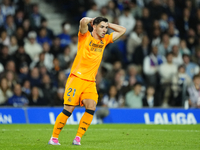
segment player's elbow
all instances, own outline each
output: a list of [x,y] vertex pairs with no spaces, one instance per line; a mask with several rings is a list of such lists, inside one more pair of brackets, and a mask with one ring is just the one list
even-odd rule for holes
[[80,23],[81,25],[86,24],[87,24],[87,22],[86,18],[82,18],[80,21]]
[[126,30],[126,28],[122,27],[122,35],[125,34]]

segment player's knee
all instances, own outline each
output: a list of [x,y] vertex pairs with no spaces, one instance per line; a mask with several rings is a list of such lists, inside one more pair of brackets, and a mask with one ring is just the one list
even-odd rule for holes
[[95,111],[90,109],[86,109],[85,112],[90,113],[88,114],[94,115],[94,113]]
[[84,101],[83,99],[83,103],[86,109],[93,110],[95,111],[96,109],[96,102],[93,100],[89,99],[85,99]]

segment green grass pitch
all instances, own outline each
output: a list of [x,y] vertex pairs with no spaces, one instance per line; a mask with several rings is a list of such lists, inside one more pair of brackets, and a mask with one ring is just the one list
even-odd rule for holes
[[31,125],[0,125],[0,150],[79,150],[77,149],[86,150],[200,150],[200,125],[143,125],[121,124],[113,124],[91,125],[85,134],[82,138],[81,142],[82,146],[76,146],[72,145],[72,141],[75,136],[78,126],[76,125],[66,125],[61,133],[59,137],[60,146],[55,146],[47,144],[50,137],[53,129],[53,125],[33,124]]

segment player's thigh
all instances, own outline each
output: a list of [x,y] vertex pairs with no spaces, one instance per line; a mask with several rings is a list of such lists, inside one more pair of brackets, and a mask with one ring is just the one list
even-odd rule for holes
[[79,105],[79,98],[82,92],[83,86],[84,84],[81,79],[72,75],[73,76],[70,76],[67,82],[65,87],[64,100],[64,104],[68,105],[72,105],[74,106]]
[[96,110],[96,105],[97,105],[96,101],[95,101],[92,99],[85,99],[83,100],[82,101],[82,102],[86,109],[95,110]]
[[86,109],[90,107],[90,108],[95,109],[98,102],[98,96],[96,88],[96,83],[94,82],[88,82],[88,84],[86,88],[83,92],[80,97],[80,104],[81,106],[85,105],[83,106],[88,107]]

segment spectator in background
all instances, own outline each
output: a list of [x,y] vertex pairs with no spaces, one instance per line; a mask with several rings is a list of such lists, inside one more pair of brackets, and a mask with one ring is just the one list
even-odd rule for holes
[[185,39],[186,39],[187,46],[192,54],[194,54],[195,49],[195,45],[197,45],[197,41],[196,34],[194,30],[190,28],[188,31]]
[[123,91],[122,90],[124,86],[128,86],[128,82],[125,78],[125,70],[123,69],[121,69],[117,71],[113,79],[112,80],[111,85],[115,85],[117,89],[117,92],[122,95],[123,93],[122,94]]
[[93,1],[90,5],[90,9],[86,12],[86,17],[94,18],[98,16],[100,16],[100,12],[99,12],[97,4],[94,2]]
[[164,56],[166,56],[167,53],[171,51],[171,47],[169,39],[169,35],[165,33],[165,34],[162,35],[161,42],[162,43],[158,44],[158,54]]
[[8,99],[8,103],[6,104],[11,105],[15,107],[18,107],[27,106],[29,102],[27,98],[23,95],[22,91],[21,86],[20,84],[16,84],[15,86],[14,84],[14,95]]
[[107,7],[108,5],[108,14],[113,17],[113,18],[121,16],[120,15],[120,10],[117,8],[115,3],[111,0],[110,2],[109,0]]
[[142,14],[142,9],[139,5],[138,7],[136,0],[131,0],[130,2],[130,6],[131,12],[134,18],[141,18]]
[[2,27],[5,21],[5,17],[2,13],[1,8],[0,6],[0,27]]
[[[117,61],[113,63],[112,69],[110,69],[108,75],[107,73],[106,77],[108,80],[112,80],[117,72],[122,69],[122,65],[121,61]],[[102,75],[103,75],[103,74],[102,73]]]
[[141,20],[143,24],[145,32],[146,31],[148,35],[149,36],[150,36],[151,28],[152,21],[150,17],[150,13],[148,8],[144,7],[142,11],[142,15]]
[[194,77],[193,75],[193,83],[190,87],[189,86],[187,90],[188,92],[189,102],[189,106],[192,108],[200,108],[200,77],[199,75],[195,75]]
[[158,48],[154,46],[153,48],[152,46],[151,53],[149,55],[144,58],[143,69],[144,74],[146,83],[148,85],[152,85],[156,88],[159,83],[159,81],[158,70],[160,65],[164,62],[165,62],[165,57],[160,55],[158,55]]
[[183,60],[184,64],[186,67],[186,73],[188,74],[191,79],[192,79],[194,75],[198,74],[200,69],[199,70],[199,66],[197,64],[190,61],[190,56],[186,54],[183,54]]
[[141,108],[143,107],[143,103],[142,100],[143,96],[141,92],[142,91],[142,87],[141,83],[137,82],[134,84],[134,85],[133,89],[126,94],[125,97],[125,106],[132,108]]
[[20,84],[24,82],[24,81],[28,79],[29,75],[29,67],[27,63],[25,62],[24,62],[20,64],[19,69],[18,79]]
[[[56,37],[54,37],[51,47],[49,52],[52,54],[53,54],[54,57],[56,57],[61,53],[62,53],[63,50],[62,49],[60,45],[60,38]],[[76,48],[77,50],[77,47]]]
[[33,61],[30,66],[32,67],[30,68],[35,67],[40,67],[45,66],[46,67],[44,63],[45,57],[45,52],[43,52],[39,54],[39,60],[37,61]]
[[10,44],[10,39],[6,31],[7,30],[2,30],[0,36],[0,44],[7,46],[11,45]]
[[17,85],[17,77],[15,73],[11,71],[7,71],[5,75],[6,78],[8,83],[8,86],[11,90],[13,88],[16,83]]
[[149,44],[149,39],[147,35],[144,35],[142,39],[142,41],[141,45],[140,45],[136,48],[134,54],[133,52],[133,57],[132,59],[134,64],[135,64],[141,69],[143,65],[144,58],[148,55],[149,55],[150,51]]
[[172,77],[177,73],[177,65],[176,65],[172,63],[173,59],[173,55],[172,53],[168,53],[166,56],[167,62],[164,63],[160,65],[159,69],[160,81],[161,88],[160,91],[161,89],[160,95],[161,93],[161,100],[165,100],[164,101],[163,105],[168,104],[170,88],[170,85],[172,81]]
[[128,68],[127,69],[127,73],[126,80],[128,81],[128,85],[124,85],[122,88],[122,92],[125,97],[125,94],[132,89],[135,83],[140,82],[141,84],[145,84],[144,83],[142,76],[138,73],[139,71],[139,70],[137,66],[133,64],[129,64]]
[[39,35],[37,37],[37,42],[41,45],[45,44],[43,43],[49,43],[47,44],[52,45],[51,39],[47,36],[47,29],[43,27],[41,27],[39,31]]
[[197,63],[195,64],[199,65],[200,68],[200,46],[197,46],[195,49],[195,53],[192,57],[192,59],[191,57],[192,62]]
[[31,85],[31,87],[35,86],[40,87],[41,85],[41,80],[38,67],[34,67],[30,72],[30,75],[28,80],[30,81]]
[[62,87],[58,87],[55,97],[51,104],[53,106],[63,106],[64,101],[63,97],[64,93],[64,88]]
[[167,0],[167,1],[166,5],[167,3],[166,9],[165,9],[167,14],[168,14],[169,17],[171,17],[176,20],[180,15],[181,12],[179,8],[177,6],[176,8],[175,1],[173,0]]
[[31,92],[31,84],[29,80],[24,80],[22,84],[22,91],[28,98],[30,96]]
[[70,56],[72,59],[76,57],[75,56],[77,52],[78,40],[78,36],[74,34],[74,35],[71,36],[71,41],[72,41],[69,45],[71,51],[70,52]]
[[156,19],[160,19],[161,14],[164,12],[164,9],[162,5],[161,6],[161,1],[159,0],[152,0],[147,6],[149,10],[151,13],[150,14],[150,18],[154,20]]
[[113,85],[111,87],[110,85],[109,92],[109,93],[103,96],[103,97],[101,101],[103,107],[114,108],[118,108],[123,106],[124,105],[124,101],[123,97],[118,95],[116,87]]
[[23,10],[25,14],[30,15],[32,11],[32,4],[31,0],[22,0],[24,1],[19,0],[18,3],[18,5],[19,9]]
[[4,67],[1,63],[0,61],[0,76],[1,74],[4,70]]
[[10,15],[14,15],[15,13],[15,7],[12,5],[10,0],[3,0],[3,3],[1,5],[1,10],[3,15],[5,16]]
[[27,19],[24,19],[22,27],[23,27],[24,31],[24,36],[27,37],[28,37],[28,33],[32,31],[33,31],[33,29],[30,25],[30,20],[26,18]]
[[98,104],[96,105],[101,106],[102,104],[102,102],[101,101],[106,92],[109,90],[109,84],[107,80],[103,77],[102,73],[103,72],[99,70],[96,76],[96,82],[97,92],[99,96],[98,97]]
[[129,7],[125,7],[127,8],[124,8],[123,13],[120,17],[119,15],[119,25],[120,25],[126,28],[126,32],[125,35],[129,35],[135,26],[136,22],[135,18],[132,16],[131,11]]
[[54,37],[54,35],[53,31],[49,28],[48,27],[48,23],[47,19],[43,18],[41,21],[41,27],[45,29],[46,29],[46,35],[49,39],[53,39]]
[[62,71],[61,70],[58,74],[57,81],[58,87],[65,87],[65,84],[67,80],[67,78],[64,72]]
[[138,69],[138,67],[133,64],[129,64],[128,69],[128,76],[127,77],[129,81],[130,79],[136,82],[144,83],[143,79],[138,72],[139,72]]
[[44,64],[49,72],[51,69],[52,71],[53,65],[54,56],[50,53],[50,47],[49,43],[45,42],[44,44],[43,42],[42,48],[43,46],[44,58]]
[[18,43],[24,43],[24,40],[25,36],[23,27],[19,26],[20,27],[17,27],[15,34],[15,35],[17,39]]
[[7,103],[8,98],[12,97],[13,95],[13,94],[12,90],[8,87],[8,83],[6,78],[1,78],[0,83],[0,106],[5,104],[6,103]]
[[173,60],[173,64],[177,65],[178,66],[182,64],[183,64],[183,60],[181,52],[179,51],[179,47],[176,45],[175,45],[173,46],[172,47]]
[[33,4],[32,9],[32,13],[30,15],[30,23],[33,29],[37,29],[41,26],[41,22],[44,17],[43,16],[40,12],[39,14],[39,8],[38,4],[34,3],[36,4]]
[[4,27],[7,32],[8,36],[10,36],[14,34],[16,29],[16,27],[13,16],[12,15],[8,15],[7,17],[6,15],[6,21],[4,25]]
[[50,79],[49,74],[48,76],[47,74],[42,77],[42,82],[41,87],[43,95],[44,103],[44,105],[48,105],[51,104],[54,99],[54,94],[55,96],[56,89],[53,85]]
[[69,22],[65,22],[63,23],[62,24],[62,33],[57,36],[59,39],[60,37],[60,41],[61,45],[59,45],[63,48],[71,43],[71,38],[69,34],[69,33],[71,29],[71,24]]
[[160,21],[159,19],[159,24],[162,32],[165,32],[167,30],[168,26],[168,15],[166,13],[162,13],[161,16]]
[[16,66],[17,72],[19,72],[20,66],[21,64],[26,63],[28,68],[28,66],[29,66],[32,60],[31,59],[29,55],[25,53],[24,46],[23,45],[19,45],[19,47],[17,51],[13,54],[13,58],[15,62]]
[[28,39],[25,44],[24,49],[25,47],[25,52],[31,57],[32,61],[36,61],[39,60],[39,55],[42,51],[42,47],[36,42],[36,36],[37,36],[36,32],[32,31],[28,33]]
[[6,63],[5,70],[8,71],[13,71],[11,72],[16,73],[16,66],[14,60],[10,60]]
[[40,106],[44,105],[44,101],[43,98],[41,98],[39,94],[39,90],[38,87],[34,86],[35,87],[32,87],[30,96],[29,97],[29,106]]
[[58,74],[61,70],[60,66],[60,62],[59,62],[58,58],[54,58],[53,61],[53,67],[51,71],[54,77],[57,78]]
[[154,23],[155,26],[152,31],[152,35],[151,39],[152,39],[151,45],[154,46],[158,46],[161,42],[161,32],[158,20],[155,20]]
[[[61,52],[62,54],[62,49],[60,45],[60,39],[58,37],[54,37],[50,50],[50,53],[53,54],[54,57],[57,57]],[[76,51],[77,49],[77,44],[76,46]]]
[[113,22],[114,17],[113,17],[109,14],[108,13],[108,7],[106,6],[102,6],[100,10],[100,15],[99,16],[103,17],[108,19],[108,22]]
[[178,68],[178,73],[174,75],[173,74],[170,90],[169,105],[172,106],[183,106],[183,103],[186,99],[186,92],[188,87],[190,86],[191,82],[191,78],[187,75],[185,71],[185,67],[184,65],[180,65]]
[[137,47],[141,45],[143,37],[145,34],[143,30],[143,25],[141,21],[139,19],[138,21],[137,19],[136,24],[132,32],[131,32],[129,37],[127,41],[127,57],[129,60],[130,62],[131,60],[131,58],[136,48]]
[[191,13],[189,9],[188,8],[184,8],[183,12],[183,16],[179,18],[177,18],[177,20],[176,24],[180,32],[180,37],[182,38],[186,38],[187,31],[188,31],[191,25],[191,16],[190,12]]
[[18,26],[22,26],[23,24],[24,18],[25,20],[25,15],[23,11],[24,10],[20,10],[20,9],[16,11],[15,17],[14,22],[15,20],[15,25]]
[[10,59],[11,61],[11,54],[10,56],[8,46],[4,45],[0,50],[0,61],[4,67],[6,67],[6,63],[7,64]]
[[179,51],[182,55],[185,54],[191,55],[191,53],[189,49],[186,44],[186,42],[183,38],[180,42],[179,47]]
[[168,31],[167,29],[167,33],[169,36],[170,46],[177,45],[179,45],[180,39],[178,36],[179,32],[180,31],[176,30],[175,26],[173,21],[172,20],[169,24]]
[[142,100],[143,102],[143,107],[149,107],[150,108],[155,107],[160,105],[159,102],[158,96],[157,95],[155,91],[155,88],[152,86],[148,86],[146,90],[145,96],[144,96]]
[[71,50],[69,46],[67,46],[64,48],[64,52],[58,55],[58,58],[60,65],[61,68],[64,69],[69,66],[69,64],[72,60],[73,58],[70,57],[70,54]]
[[9,52],[10,55],[14,54],[17,50],[18,48],[18,42],[16,38],[16,36],[11,36],[10,39]]

